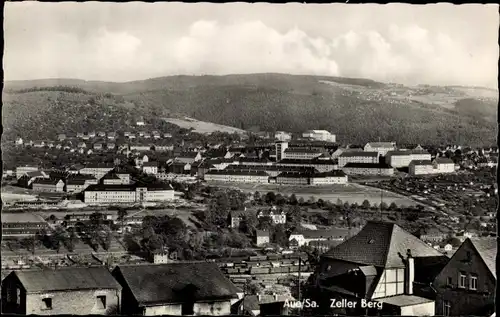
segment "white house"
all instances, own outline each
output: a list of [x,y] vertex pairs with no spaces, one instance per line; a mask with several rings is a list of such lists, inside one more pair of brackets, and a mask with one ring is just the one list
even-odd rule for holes
[[303,138],[308,138],[314,140],[330,142],[336,142],[336,135],[332,134],[328,131],[324,130],[308,130],[302,134]]

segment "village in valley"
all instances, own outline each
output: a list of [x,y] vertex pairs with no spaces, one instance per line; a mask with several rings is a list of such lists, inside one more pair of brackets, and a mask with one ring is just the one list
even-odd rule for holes
[[[234,134],[217,131],[204,135],[177,127],[163,130],[140,117],[128,131],[83,131],[75,135],[61,132],[55,140],[25,140],[19,138],[3,146],[19,153],[31,153],[28,158],[39,164],[21,164],[4,169],[2,184],[2,276],[5,285],[19,280],[26,290],[26,301],[42,289],[47,292],[66,274],[78,276],[104,293],[129,287],[137,303],[130,307],[123,306],[131,301],[114,299],[114,294],[99,311],[89,302],[88,313],[139,312],[149,315],[187,309],[214,314],[237,314],[304,313],[359,313],[360,307],[325,309],[330,298],[341,298],[364,289],[366,299],[379,303],[370,309],[413,314],[421,309],[426,314],[449,314],[441,308],[452,296],[481,296],[482,302],[461,307],[472,315],[493,305],[493,284],[470,284],[471,277],[459,278],[463,254],[472,254],[470,261],[484,268],[474,273],[486,279],[493,273],[496,221],[497,190],[495,179],[498,148],[465,148],[458,146],[399,145],[394,142],[368,142],[363,145],[341,144],[331,132],[313,129],[300,134],[286,132]],[[162,306],[152,305],[138,293],[153,293],[161,278],[148,281],[148,291],[137,280],[148,279],[156,270],[167,279],[208,288],[203,295],[212,298],[220,293],[209,285],[227,285],[213,303],[195,303],[188,309],[169,296],[158,298]],[[67,305],[54,298],[53,311],[63,313],[73,312]],[[482,293],[457,293],[456,289],[477,287],[492,286]],[[20,305],[24,312],[39,313],[48,307]],[[60,160],[59,152],[66,153],[69,163]],[[98,274],[108,285],[93,281]],[[71,282],[64,291],[72,297]],[[52,156],[62,164],[54,166]],[[213,270],[213,275],[205,275],[206,270]],[[428,293],[432,284],[436,291]],[[205,276],[194,281],[199,273]],[[491,305],[483,300],[489,296]]]
[[205,3],[162,2],[148,3],[6,1],[4,12],[4,35],[1,148],[2,156],[1,205],[1,313],[6,315],[185,316],[471,316],[496,317],[498,217],[498,5],[337,4]]

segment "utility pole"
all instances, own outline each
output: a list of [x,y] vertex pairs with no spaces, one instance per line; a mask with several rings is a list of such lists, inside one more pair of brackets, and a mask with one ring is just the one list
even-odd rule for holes
[[[300,253],[299,255],[299,262],[298,279],[298,299],[300,304],[301,300],[301,280],[300,282],[301,276],[301,265],[302,263]],[[298,307],[299,312],[299,316],[300,316],[302,311],[302,307],[299,305],[299,309]]]

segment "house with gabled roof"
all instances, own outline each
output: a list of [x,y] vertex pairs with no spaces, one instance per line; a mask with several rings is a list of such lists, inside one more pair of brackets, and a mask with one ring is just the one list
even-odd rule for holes
[[202,157],[201,153],[197,152],[183,152],[178,154],[175,159],[176,161],[188,164],[192,164],[193,163],[201,160],[203,158]]
[[371,152],[375,151],[376,153],[377,151],[379,156],[385,156],[388,151],[394,151],[396,148],[396,143],[394,142],[368,142],[364,147],[364,151]]
[[436,315],[451,316],[457,315],[480,316],[490,316],[495,310],[495,292],[497,280],[496,273],[496,265],[497,243],[496,238],[467,238],[453,255],[449,261],[436,277],[432,283],[436,293]]
[[[422,277],[430,274],[429,267],[433,267],[434,277],[439,272],[435,267],[444,267],[448,260],[446,256],[426,244],[394,223],[377,221],[370,221],[363,227],[359,233],[322,255],[317,273],[316,284],[318,291],[318,305],[331,303],[331,299],[339,300],[344,299],[358,303],[356,307],[344,307],[328,312],[352,315],[379,313],[386,315],[419,315],[434,316],[435,303],[432,298],[421,296],[421,286],[419,282],[426,284]],[[374,309],[360,309],[363,300],[377,303]]]
[[72,267],[52,269],[12,271],[2,282],[2,313],[26,315],[87,315],[109,315],[118,314],[121,301],[121,292],[122,288],[107,269],[102,267]]
[[215,263],[199,262],[197,263],[183,263],[118,266],[113,270],[112,274],[123,287],[122,296],[122,315],[142,315],[146,316],[159,315],[188,315],[193,316],[208,315],[215,316],[231,314],[231,306],[242,297],[241,291],[223,274]]

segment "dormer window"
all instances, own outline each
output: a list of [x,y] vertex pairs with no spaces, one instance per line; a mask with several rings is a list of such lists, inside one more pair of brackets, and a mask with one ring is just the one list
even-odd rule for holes
[[375,242],[374,239],[370,239],[368,242],[369,244],[373,244]]

